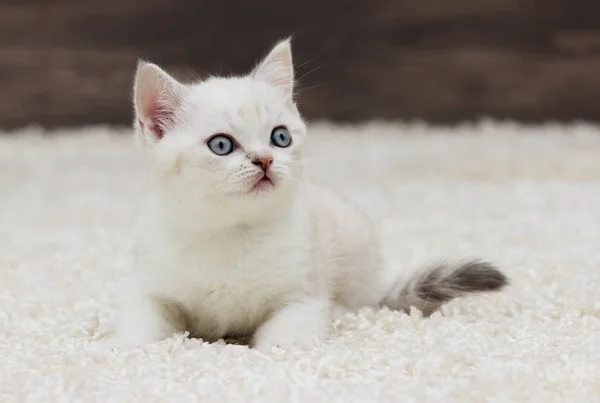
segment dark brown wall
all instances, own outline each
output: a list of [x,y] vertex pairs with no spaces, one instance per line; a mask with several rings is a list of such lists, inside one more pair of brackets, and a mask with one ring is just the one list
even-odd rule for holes
[[600,121],[600,3],[596,0],[427,0],[277,0],[228,1],[178,0],[5,0],[0,8],[0,126],[11,128],[34,122],[51,126],[102,123],[130,123],[129,101],[132,75],[138,57],[154,61],[179,76],[190,77],[188,67],[201,75],[216,73],[240,73],[250,68],[277,39],[293,33],[296,64],[304,91],[300,98],[303,111],[308,118],[350,121],[377,118],[420,118],[436,122],[450,122],[487,116],[531,121],[584,119]]

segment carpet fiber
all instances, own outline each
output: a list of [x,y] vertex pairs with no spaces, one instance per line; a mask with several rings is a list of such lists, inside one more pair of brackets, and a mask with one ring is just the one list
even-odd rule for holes
[[335,319],[330,340],[310,352],[280,352],[268,357],[244,346],[175,338],[127,352],[113,352],[102,345],[112,331],[110,322],[115,294],[130,265],[130,247],[138,203],[148,189],[129,131],[94,128],[47,134],[34,128],[0,137],[0,402],[134,401],[153,402],[437,402],[600,402],[600,129],[584,125],[531,127],[487,122],[451,128],[434,128],[424,125],[371,124],[345,127],[316,124],[311,129],[310,173],[340,189],[367,208],[380,227],[387,264],[407,268],[445,258],[482,257],[498,263],[513,280],[506,292],[455,300],[429,319],[397,312],[364,310]]

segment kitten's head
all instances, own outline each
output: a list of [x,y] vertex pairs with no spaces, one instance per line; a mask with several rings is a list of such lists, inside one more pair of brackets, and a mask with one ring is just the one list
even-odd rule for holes
[[277,205],[291,200],[302,177],[306,130],[293,99],[294,75],[289,39],[276,45],[258,66],[247,76],[227,78],[213,77],[192,85],[182,84],[152,63],[140,63],[136,74],[134,96],[136,132],[160,192],[180,208],[199,206],[204,210],[212,210],[212,214],[258,214]]

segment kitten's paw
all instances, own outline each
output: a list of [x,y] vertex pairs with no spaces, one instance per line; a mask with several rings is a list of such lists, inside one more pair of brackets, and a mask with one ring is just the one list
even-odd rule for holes
[[258,329],[253,339],[253,347],[263,353],[270,353],[275,347],[287,350],[306,349],[314,346],[325,339],[327,335],[329,326],[329,317],[327,304],[317,300],[312,299],[287,305],[278,312]]
[[184,328],[170,317],[166,316],[158,303],[149,298],[140,298],[131,301],[123,307],[121,311],[116,315],[115,326],[115,334],[105,343],[114,349],[123,350],[133,349],[164,340],[175,334],[184,332]]

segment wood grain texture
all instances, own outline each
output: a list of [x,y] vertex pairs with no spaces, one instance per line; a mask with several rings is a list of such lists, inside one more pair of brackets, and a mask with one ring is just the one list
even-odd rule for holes
[[330,119],[349,122],[371,119],[423,119],[444,124],[486,116],[533,121],[582,119],[600,121],[600,3],[590,0],[491,0],[484,2],[473,0],[432,0],[419,2],[408,0],[330,0],[294,2],[267,0],[214,2],[191,0],[105,0],[101,2],[86,0],[6,0],[0,8],[0,126],[8,129],[36,122],[50,127],[102,123],[130,124],[131,118],[130,96],[132,76],[138,57],[156,62],[179,77],[190,79],[192,71],[200,75],[244,73],[280,38],[294,33],[295,60],[301,85],[300,105],[308,119]]

